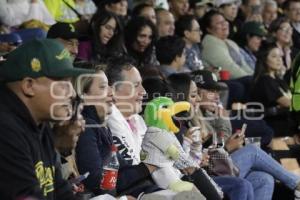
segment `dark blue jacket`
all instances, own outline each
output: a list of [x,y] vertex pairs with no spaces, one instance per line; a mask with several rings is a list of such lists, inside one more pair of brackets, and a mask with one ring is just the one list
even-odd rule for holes
[[[89,177],[83,182],[88,190],[92,190],[96,195],[105,193],[101,191],[99,187],[102,176],[103,165],[110,156],[111,151],[110,151],[112,143],[112,136],[110,130],[104,125],[102,120],[100,120],[97,114],[96,110],[94,106],[86,106],[83,111],[83,115],[87,125],[84,133],[81,134],[76,148],[76,159],[79,172],[82,174],[86,172],[90,172]],[[146,181],[150,179],[151,180],[149,172],[146,166],[142,163],[138,165],[134,166],[128,165],[124,159],[118,153],[118,158],[120,165],[117,184],[117,190],[118,194],[122,193],[123,194],[127,193],[134,196],[138,196],[139,193],[147,191],[150,188],[156,188],[149,186],[136,188],[137,184],[138,183]]]

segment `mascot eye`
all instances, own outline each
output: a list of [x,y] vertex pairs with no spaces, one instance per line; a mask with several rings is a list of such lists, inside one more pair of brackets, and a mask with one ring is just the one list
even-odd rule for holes
[[166,109],[170,106],[166,105],[162,105],[161,108],[164,108]]

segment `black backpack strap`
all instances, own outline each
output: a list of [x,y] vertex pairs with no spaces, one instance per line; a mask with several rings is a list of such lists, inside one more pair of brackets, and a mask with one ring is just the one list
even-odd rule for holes
[[67,2],[65,0],[61,0],[76,14],[81,20],[82,15],[74,8]]

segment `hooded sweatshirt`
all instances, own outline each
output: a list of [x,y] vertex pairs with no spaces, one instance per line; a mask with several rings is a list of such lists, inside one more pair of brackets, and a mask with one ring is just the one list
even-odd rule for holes
[[66,181],[62,179],[59,160],[55,151],[52,138],[52,131],[48,124],[44,123],[37,126],[25,104],[12,92],[4,86],[1,86],[0,91],[0,164],[0,175],[1,179],[0,184],[0,199],[7,200],[13,200],[24,197],[32,197],[41,200],[71,200],[76,199],[73,194],[71,187]]

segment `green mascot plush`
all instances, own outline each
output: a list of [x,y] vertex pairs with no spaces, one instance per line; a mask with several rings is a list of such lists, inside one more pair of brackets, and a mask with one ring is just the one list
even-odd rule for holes
[[[170,98],[164,97],[158,97],[149,102],[146,106],[144,114],[144,118],[148,128],[142,144],[141,160],[145,163],[158,167],[158,169],[152,173],[152,177],[158,186],[165,189],[169,189],[176,192],[189,191],[194,187],[192,183],[183,181],[180,179],[182,175],[178,169],[184,169],[190,167],[199,167],[183,150],[179,142],[174,134],[175,133],[179,132],[179,127],[175,124],[174,120],[175,115],[181,112],[188,112],[190,109],[190,104],[187,102],[180,102],[174,103]],[[176,165],[176,168],[173,166]]]

